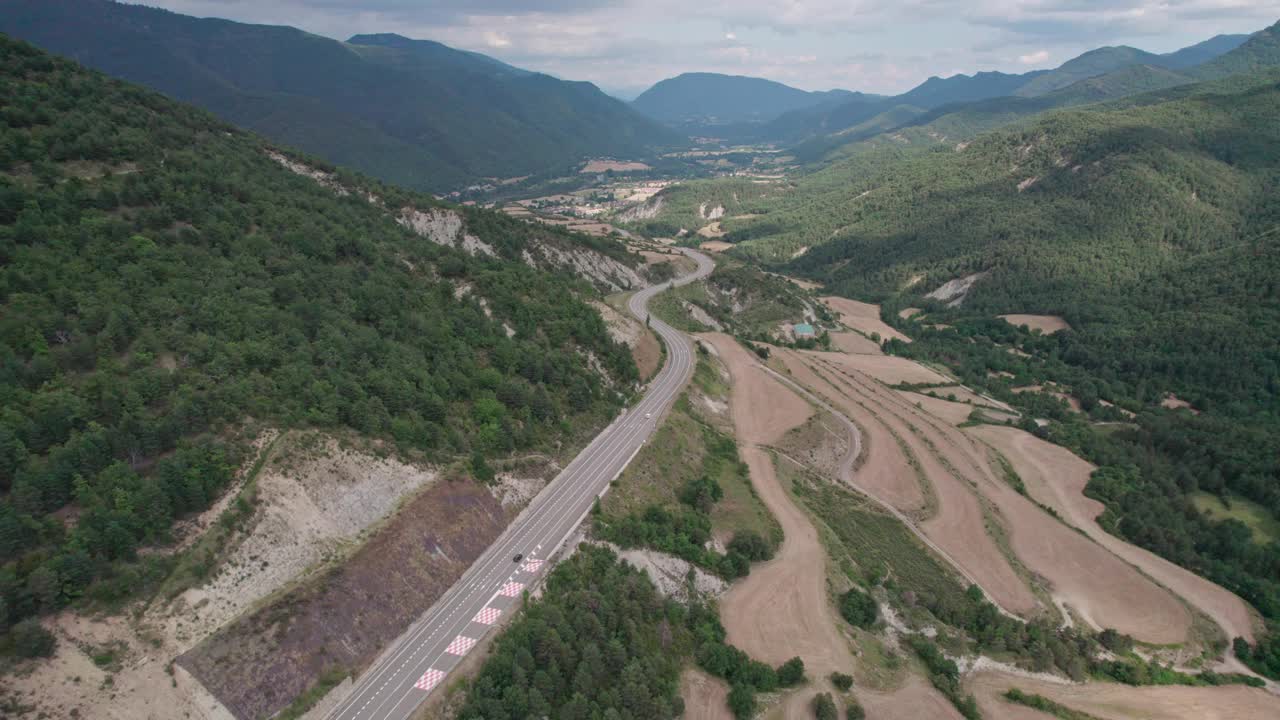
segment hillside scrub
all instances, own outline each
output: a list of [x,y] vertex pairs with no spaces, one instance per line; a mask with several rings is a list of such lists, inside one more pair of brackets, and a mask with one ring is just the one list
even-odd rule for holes
[[[167,542],[173,519],[205,508],[226,488],[242,453],[227,437],[249,417],[283,427],[345,428],[428,462],[491,457],[572,439],[616,408],[638,373],[625,347],[611,340],[602,319],[582,299],[595,291],[569,275],[536,272],[519,260],[522,247],[548,231],[479,211],[465,211],[470,231],[487,236],[498,257],[474,257],[421,239],[360,193],[339,194],[270,160],[262,141],[161,96],[111,80],[17,42],[0,39],[0,118],[0,399],[0,608],[4,629],[26,617],[84,601],[115,602],[156,584],[168,570],[163,555],[137,560],[141,546]],[[392,207],[437,207],[438,202],[342,174]]]

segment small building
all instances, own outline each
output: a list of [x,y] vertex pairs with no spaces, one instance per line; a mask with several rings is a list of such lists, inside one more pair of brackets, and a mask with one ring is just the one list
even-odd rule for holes
[[796,339],[812,339],[816,338],[816,330],[810,323],[801,323],[793,326],[793,333]]

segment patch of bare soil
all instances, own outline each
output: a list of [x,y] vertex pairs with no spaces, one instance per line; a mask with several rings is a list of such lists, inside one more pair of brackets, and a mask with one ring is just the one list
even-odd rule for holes
[[652,167],[642,162],[609,160],[605,159],[593,159],[586,163],[580,171],[582,173],[601,173],[609,171],[623,172],[649,170]]
[[948,700],[924,679],[910,674],[902,686],[891,692],[876,692],[855,688],[855,693],[869,720],[963,720],[963,717]]
[[1083,531],[1094,541],[1142,571],[1204,613],[1221,626],[1227,638],[1242,637],[1252,640],[1256,623],[1254,614],[1239,597],[1219,586],[1146,550],[1133,546],[1106,532],[1095,521],[1104,508],[1102,504],[1083,495],[1094,466],[1061,447],[1047,442],[1017,428],[982,426],[967,431],[999,450],[1011,463],[1034,500],[1051,508],[1069,524]]
[[652,332],[638,321],[619,312],[605,303],[596,301],[591,303],[600,314],[606,325],[612,339],[628,346],[639,371],[641,380],[646,380],[654,375],[661,366],[662,358],[661,345]]
[[719,333],[702,333],[697,337],[715,348],[717,356],[725,363],[734,384],[730,402],[738,438],[742,443],[768,445],[774,443],[789,431],[805,422],[815,412],[809,404],[765,373],[757,363],[754,356],[730,336]]
[[898,317],[904,319],[909,319],[925,311],[921,308],[910,307],[899,310]]
[[723,252],[733,248],[734,244],[722,241],[707,241],[701,243],[699,246],[700,249],[710,252]]
[[1069,324],[1062,318],[1058,316],[1022,314],[1007,314],[997,316],[1015,326],[1024,326],[1032,330],[1037,330],[1046,335],[1055,333],[1070,328]]
[[955,429],[917,409],[898,393],[883,386],[866,374],[843,367],[829,355],[820,357],[810,354],[811,368],[849,399],[863,406],[904,445],[914,464],[926,477],[936,496],[935,514],[919,525],[925,534],[944,551],[949,560],[968,578],[982,587],[995,603],[1009,612],[1026,616],[1035,612],[1039,605],[1026,583],[1020,578],[987,529],[987,518],[979,498],[975,493],[976,479],[965,473],[966,466],[942,431]]
[[1016,687],[1025,692],[1040,695],[1069,708],[1106,720],[1257,720],[1280,717],[1280,699],[1261,689],[1237,685],[1210,687],[1164,686],[1134,687],[1110,683],[1059,684],[996,672],[982,672],[972,676],[967,682],[985,716],[994,720],[1043,720],[1049,716],[1008,702],[999,696],[1009,688]]
[[343,565],[303,582],[227,626],[179,658],[177,663],[190,671],[239,718],[270,717],[314,683],[324,671],[336,667],[356,672],[366,667],[384,647],[446,591],[507,524],[510,515],[488,490],[469,481],[436,483],[413,499]]
[[685,720],[732,720],[733,716],[728,709],[727,700],[729,687],[726,683],[695,668],[690,668],[685,670],[681,677],[681,695],[685,705],[685,710],[682,716]]
[[[169,663],[177,651],[171,639],[164,636],[161,624],[148,618],[134,619],[128,616],[89,618],[65,613],[45,622],[59,640],[54,656],[34,664],[4,678],[0,697],[34,708],[31,717],[66,718],[89,718],[105,720],[167,720],[178,717],[194,720],[233,720],[233,716],[186,671]],[[113,660],[99,666],[92,657],[110,650]]]
[[841,323],[849,327],[869,335],[874,332],[884,339],[896,338],[904,342],[911,342],[910,338],[883,322],[880,315],[880,306],[839,297],[827,296],[820,299],[839,315]]
[[924,510],[925,497],[915,471],[895,435],[885,427],[872,411],[848,397],[819,376],[806,364],[802,355],[790,350],[777,350],[774,355],[780,358],[787,372],[793,379],[836,407],[858,426],[861,432],[862,453],[853,480],[858,488],[904,513],[917,514]]
[[901,383],[945,383],[954,381],[933,370],[911,360],[896,356],[853,355],[844,353],[805,352],[805,354],[832,362],[844,368],[890,385]]
[[850,437],[844,425],[828,412],[824,411],[810,418],[807,422],[791,431],[774,445],[779,452],[826,477],[840,477],[841,464],[849,450]]
[[883,352],[879,344],[861,334],[852,332],[830,333],[833,344],[843,352],[851,354],[859,354],[882,355]]
[[1013,573],[1006,558],[987,533],[983,501],[994,507],[994,520],[1004,526],[1012,554],[1034,575],[1044,580],[1052,593],[1098,629],[1111,627],[1151,643],[1177,643],[1187,639],[1192,617],[1178,600],[1097,544],[1053,520],[1043,510],[1015,491],[992,465],[985,448],[960,431],[905,400],[900,394],[875,387],[856,373],[830,373],[830,362],[818,368],[846,391],[857,393],[875,405],[877,415],[897,428],[938,493],[939,513],[921,526],[940,545],[1006,609],[1022,614],[1038,607],[1026,584]]
[[211,580],[182,594],[174,604],[175,636],[181,641],[196,642],[327,559],[337,557],[367,529],[391,513],[403,497],[436,481],[437,472],[339,447],[337,440],[313,436],[283,438],[272,460],[257,479],[259,504],[255,512],[252,531],[236,546]]
[[721,222],[717,221],[709,224],[699,229],[696,233],[700,236],[708,238],[717,238],[722,237],[728,233],[721,228]]
[[782,526],[785,538],[774,559],[755,566],[749,576],[733,586],[721,601],[721,612],[728,641],[757,659],[776,665],[796,656],[802,657],[808,671],[819,678],[835,670],[848,671],[854,660],[828,602],[826,582],[826,552],[806,514],[796,506],[777,478],[771,455],[756,444],[773,442],[808,418],[812,411],[806,402],[765,373],[751,355],[726,335],[706,335],[728,367],[733,380],[731,408],[741,446],[740,454],[748,466],[752,483],[765,505]]
[[1194,409],[1191,403],[1172,394],[1167,394],[1161,401],[1161,406],[1168,409],[1186,409],[1195,414],[1199,414],[1198,410]]

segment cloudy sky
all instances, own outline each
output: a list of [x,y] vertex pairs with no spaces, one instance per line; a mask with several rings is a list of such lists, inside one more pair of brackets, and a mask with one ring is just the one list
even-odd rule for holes
[[658,80],[686,71],[706,71],[766,77],[807,89],[841,88],[886,93],[901,92],[930,77],[987,70],[1019,71],[1054,66],[1090,48],[1124,43],[1154,52],[1167,52],[1218,34],[1252,32],[1280,20],[1280,0],[769,0],[141,0],[145,3],[188,14],[293,26],[342,40],[356,33],[393,32],[488,54],[512,64],[574,80],[588,80],[615,94],[630,96]]

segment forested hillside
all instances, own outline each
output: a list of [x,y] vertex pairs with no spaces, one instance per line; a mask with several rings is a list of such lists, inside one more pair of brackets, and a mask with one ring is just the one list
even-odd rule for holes
[[[138,556],[141,547],[167,540],[174,519],[206,507],[227,485],[243,454],[231,437],[249,419],[277,427],[313,427],[352,432],[427,462],[456,463],[484,477],[487,458],[570,439],[596,426],[621,400],[638,374],[626,348],[611,340],[599,315],[584,302],[596,291],[576,276],[533,270],[520,258],[552,242],[563,251],[580,243],[574,236],[477,210],[464,213],[358,176],[306,170],[258,138],[156,94],[100,75],[21,43],[0,37],[0,360],[0,628],[7,630],[29,616],[77,602],[112,602],[149,587],[167,571],[164,555]],[[467,240],[451,248],[406,226],[404,213],[426,215]],[[583,251],[622,253],[584,239]]]
[[[886,147],[839,163],[801,180],[788,194],[744,206],[759,217],[729,225],[742,253],[820,281],[837,294],[886,303],[885,317],[916,337],[912,345],[891,344],[890,350],[958,367],[963,380],[1060,422],[1039,431],[1102,466],[1088,491],[1109,506],[1103,521],[1113,532],[1191,568],[1240,594],[1274,623],[1280,620],[1280,544],[1253,542],[1244,524],[1207,517],[1190,501],[1197,491],[1252,501],[1280,518],[1280,193],[1280,72],[1271,72],[1175,88],[1086,109],[1054,112],[1033,123],[921,152]],[[998,373],[1012,373],[1023,386],[1053,382],[1074,392],[1094,418],[1111,426],[1093,426],[1060,407],[1016,399]],[[1007,312],[1061,316],[1071,329],[1047,337],[1016,331],[994,317]],[[1280,648],[1273,640],[1236,650],[1262,672],[1280,676]],[[973,287],[958,305],[925,297],[945,282],[972,277]],[[931,327],[897,319],[898,308],[925,307]],[[1190,404],[1194,412],[1163,409],[1171,394]],[[1128,416],[1102,405],[1102,400],[1129,411]]]
[[[920,144],[964,140],[976,134],[1047,110],[1130,95],[1199,80],[1213,79],[1277,64],[1273,52],[1257,49],[1268,45],[1268,37],[1221,35],[1174,52],[1158,55],[1127,47],[1107,47],[1089,51],[1051,70],[1036,70],[1025,73],[979,72],[972,75],[959,74],[944,78],[934,76],[906,93],[891,97],[862,96],[836,104],[792,111],[778,118],[760,131],[760,136],[791,142],[807,141],[796,150],[799,161],[808,163],[824,159],[832,150],[843,148],[839,155],[857,154],[867,149],[858,143],[869,138],[880,144],[894,142]],[[1188,70],[1222,57],[1220,61],[1208,65],[1193,76]],[[1237,47],[1250,40],[1254,48],[1236,54]],[[879,115],[897,118],[891,124]]]
[[343,43],[288,27],[250,25],[215,19],[198,19],[157,9],[98,0],[0,0],[0,30],[115,76],[147,86],[209,110],[223,118],[286,144],[405,187],[437,191],[455,189],[480,176],[509,177],[557,168],[572,171],[585,156],[643,154],[650,146],[684,143],[684,139],[586,83],[574,83],[514,68],[484,56],[391,35],[357,36]]
[[787,112],[821,105],[875,97],[846,91],[809,92],[766,79],[710,73],[686,73],[658,82],[635,99],[631,105],[641,112],[660,121],[676,125],[688,123],[712,125],[769,121]]

